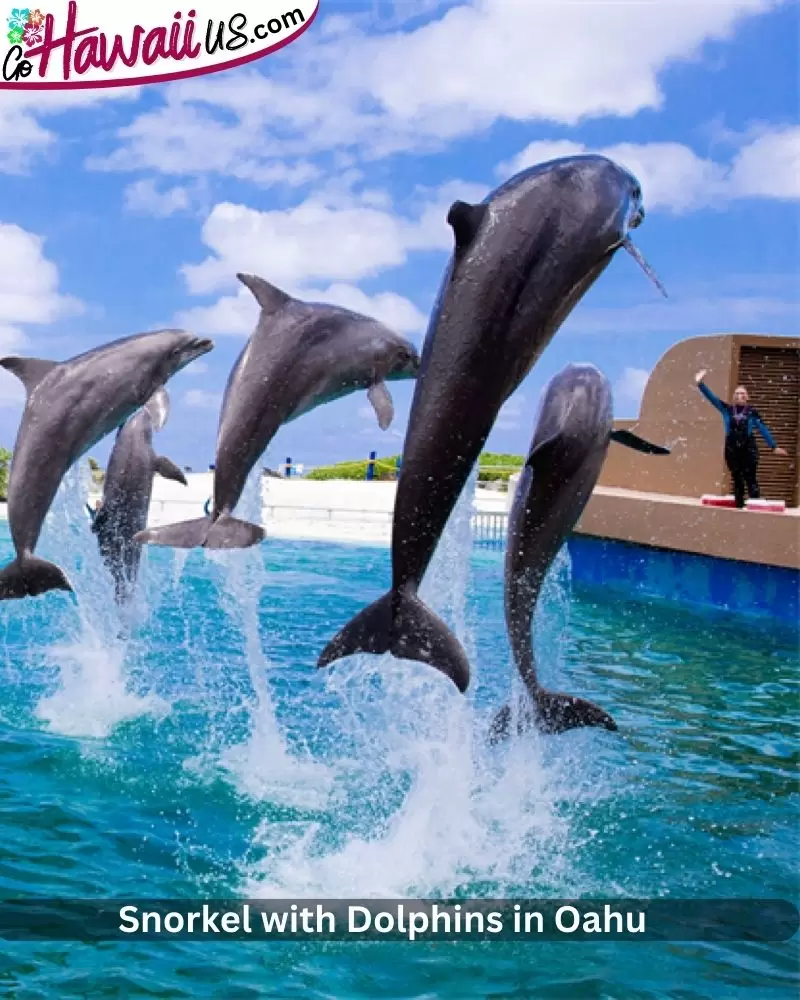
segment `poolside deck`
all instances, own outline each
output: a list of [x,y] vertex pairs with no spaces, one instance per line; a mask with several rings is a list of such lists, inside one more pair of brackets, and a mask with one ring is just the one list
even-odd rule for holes
[[699,498],[597,486],[575,530],[579,533],[607,539],[631,542],[644,546],[800,570],[800,508],[788,508],[782,513],[775,513],[704,506]]

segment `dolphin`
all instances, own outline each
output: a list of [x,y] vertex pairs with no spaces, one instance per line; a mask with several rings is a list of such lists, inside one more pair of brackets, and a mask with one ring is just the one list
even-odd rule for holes
[[73,590],[60,567],[32,555],[44,521],[64,475],[87,451],[145,404],[157,388],[193,360],[211,350],[214,342],[181,330],[160,330],[119,339],[63,362],[21,357],[0,358],[0,366],[17,375],[25,386],[27,398],[13,454],[8,489],[8,519],[17,557],[0,572],[0,600],[36,596],[53,589]]
[[476,205],[455,201],[446,216],[454,234],[454,247],[428,327],[412,404],[393,517],[391,590],[352,619],[325,647],[317,661],[320,668],[354,652],[384,653],[429,664],[449,677],[462,693],[468,688],[470,669],[464,649],[442,620],[419,599],[418,590],[441,535],[503,404],[526,376],[569,313],[622,247],[632,249],[628,233],[644,220],[641,187],[634,176],[604,156],[583,155],[549,161],[518,173]]
[[102,506],[93,519],[92,530],[97,536],[100,552],[114,580],[116,600],[121,605],[129,597],[136,580],[141,556],[141,546],[133,541],[134,534],[146,527],[152,491],[154,474],[187,485],[184,473],[168,458],[156,455],[152,445],[153,430],[160,431],[165,425],[169,412],[169,396],[163,387],[156,390],[142,409],[128,420],[118,431],[105,476]]
[[[514,660],[528,694],[519,714],[518,731],[533,727],[551,734],[582,726],[597,726],[616,731],[616,723],[603,709],[582,698],[547,690],[538,684],[532,641],[532,623],[541,587],[553,560],[583,512],[599,476],[611,441],[651,454],[666,455],[670,450],[650,443],[629,431],[613,430],[612,389],[606,377],[592,364],[568,365],[550,381],[545,390],[530,450],[521,473],[509,518],[505,568],[505,618]],[[507,705],[496,715],[490,730],[490,742],[497,742],[510,733],[511,709]]]
[[265,533],[263,527],[232,517],[251,470],[281,426],[321,405],[365,388],[381,429],[387,429],[393,418],[393,403],[385,381],[414,378],[420,361],[414,345],[374,319],[334,306],[297,300],[258,276],[240,273],[236,277],[252,292],[261,309],[256,329],[231,370],[224,395],[217,438],[212,510],[206,517],[140,531],[135,541],[184,548],[200,546],[211,549],[243,548],[262,542]]

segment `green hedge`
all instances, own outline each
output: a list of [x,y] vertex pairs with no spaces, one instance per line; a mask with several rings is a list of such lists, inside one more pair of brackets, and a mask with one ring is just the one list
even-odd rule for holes
[[4,448],[0,448],[0,501],[4,502],[7,500],[8,478],[12,453]]
[[[479,479],[483,481],[506,481],[513,472],[521,468],[524,462],[524,456],[500,453],[482,453],[479,460]],[[313,480],[365,480],[368,463],[367,459],[357,461],[347,461],[328,466],[322,466],[312,470],[302,478]],[[398,456],[376,458],[375,479],[393,479]]]
[[[332,480],[336,479],[353,480],[365,480],[368,460],[360,461],[347,461],[328,466],[317,467],[302,477],[311,480]],[[398,455],[388,457],[380,457],[376,459],[375,479],[393,479]]]

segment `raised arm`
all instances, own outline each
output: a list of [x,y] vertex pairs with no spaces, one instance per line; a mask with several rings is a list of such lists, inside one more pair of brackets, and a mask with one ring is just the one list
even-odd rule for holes
[[768,447],[777,455],[786,456],[787,452],[782,448],[777,445],[771,433],[760,417],[757,411],[753,411],[752,416],[754,426],[761,435]]
[[726,404],[721,401],[705,384],[703,381],[707,370],[702,370],[695,375],[695,380],[699,390],[710,403],[717,409],[724,414],[727,410]]

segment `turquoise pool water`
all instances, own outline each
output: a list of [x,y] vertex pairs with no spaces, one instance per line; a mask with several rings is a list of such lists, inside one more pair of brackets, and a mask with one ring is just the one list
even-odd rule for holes
[[[593,699],[615,715],[620,732],[578,731],[547,740],[529,736],[491,751],[482,740],[491,716],[508,696],[513,676],[502,621],[502,553],[470,548],[463,514],[455,516],[424,588],[431,603],[452,623],[470,651],[475,679],[466,699],[438,674],[421,666],[359,656],[321,673],[312,667],[320,649],[342,622],[386,588],[390,553],[381,548],[267,541],[259,550],[215,555],[148,550],[129,640],[124,640],[81,504],[82,487],[73,477],[59,496],[39,550],[65,567],[78,593],[0,604],[0,898],[32,893],[57,897],[507,897],[779,897],[796,900],[798,632],[785,625],[721,618],[573,587],[566,552],[554,567],[537,620],[537,647],[546,683]],[[74,941],[0,941],[0,995],[21,998],[88,996],[144,997],[501,998],[789,997],[797,994],[797,941],[781,944],[467,943],[110,942],[92,946]],[[12,552],[6,527],[0,530],[0,559]]]

